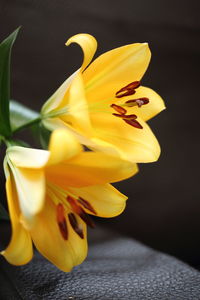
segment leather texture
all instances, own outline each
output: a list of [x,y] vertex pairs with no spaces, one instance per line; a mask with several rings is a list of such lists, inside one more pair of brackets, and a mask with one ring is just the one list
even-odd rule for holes
[[46,299],[61,300],[71,299],[72,300],[96,300],[100,299],[105,300],[128,300],[132,299],[151,300],[177,300],[181,299],[190,300],[195,300],[200,299],[200,272],[174,258],[151,249],[129,238],[123,238],[106,230],[96,230],[92,232],[88,258],[82,265],[78,266],[70,273],[63,273],[56,268],[37,253],[33,261],[26,266],[16,267],[7,264],[2,257],[0,261],[0,278],[4,282],[0,281],[0,299],[5,300],[19,299],[30,300]]

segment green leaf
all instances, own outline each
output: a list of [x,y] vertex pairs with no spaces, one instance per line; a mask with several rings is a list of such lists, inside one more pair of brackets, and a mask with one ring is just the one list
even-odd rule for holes
[[18,128],[35,119],[39,116],[39,113],[35,111],[34,111],[27,107],[17,102],[18,101],[11,100],[10,103],[10,114],[11,118],[10,119],[11,123],[11,127],[13,131]]
[[9,220],[9,216],[6,210],[0,202],[0,219],[5,220]]
[[[39,113],[14,100],[10,100],[10,114],[12,132],[32,121],[38,118],[40,115]],[[34,138],[37,143],[39,142],[43,149],[48,149],[49,140],[51,132],[45,128],[42,124],[38,123],[39,124],[34,124],[29,128]],[[27,146],[26,144],[25,147]]]
[[10,35],[0,44],[0,134],[8,138],[11,134],[11,130],[9,112],[10,89],[10,69],[11,53],[12,47],[17,36],[18,32],[20,28],[18,28]]

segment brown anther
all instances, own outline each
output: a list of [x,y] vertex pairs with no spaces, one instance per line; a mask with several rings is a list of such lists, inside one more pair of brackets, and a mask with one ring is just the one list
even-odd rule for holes
[[66,220],[64,213],[64,208],[62,204],[61,203],[57,205],[57,221],[59,228],[61,234],[64,240],[67,240],[68,238],[68,232]]
[[142,107],[140,106],[145,105],[149,103],[149,99],[145,97],[143,97],[141,98],[129,100],[125,102],[126,106],[131,107],[138,105],[136,106],[140,107]]
[[82,207],[77,204],[75,199],[72,197],[68,195],[67,198],[67,199],[71,206],[73,211],[80,216],[80,217],[86,224],[92,228],[96,227],[95,226],[92,220],[89,216],[84,210]]
[[115,96],[118,98],[124,97],[126,96],[135,94],[136,91],[134,90],[137,89],[140,85],[140,81],[135,81],[131,83],[122,88],[118,91],[116,92]]
[[78,202],[85,208],[96,215],[98,214],[96,212],[90,203],[81,197],[79,197]]
[[135,119],[138,117],[134,114],[126,115],[122,115],[114,113],[113,114],[114,116],[119,117],[123,119]]
[[137,121],[134,119],[129,120],[127,119],[123,119],[126,123],[134,127],[139,129],[143,129],[142,125]]
[[79,237],[83,239],[84,238],[84,234],[82,229],[79,225],[75,215],[73,213],[69,213],[68,216],[69,221],[73,229],[79,236]]
[[79,215],[80,211],[81,213],[81,208],[77,203],[76,199],[71,196],[68,195],[67,198],[67,200],[70,204],[73,211]]
[[93,228],[95,228],[95,224],[94,223],[88,214],[81,208],[82,212],[81,210],[81,213],[79,213],[80,218],[90,227]]
[[120,114],[126,114],[127,110],[120,106],[115,104],[111,104],[110,106],[116,111]]

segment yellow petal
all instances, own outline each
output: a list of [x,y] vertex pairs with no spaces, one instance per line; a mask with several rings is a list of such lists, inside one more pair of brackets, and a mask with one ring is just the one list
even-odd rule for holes
[[[70,188],[70,192],[71,191],[79,197],[79,196],[83,198],[84,200],[88,201],[97,214],[95,215],[102,217],[113,217],[119,215],[124,210],[126,203],[127,197],[121,193],[111,185],[110,184],[107,184],[103,185],[91,186],[79,188]],[[94,214],[91,211],[84,208],[87,212],[87,213]]]
[[8,203],[9,211],[11,220],[12,228],[12,237],[10,242],[7,248],[3,251],[1,253],[6,259],[9,263],[16,265],[22,265],[27,263],[31,260],[33,255],[32,242],[30,236],[30,235],[23,227],[20,223],[19,219],[20,217],[20,212],[18,204],[18,200],[14,184],[15,183],[11,181],[11,177],[8,177],[6,183],[6,188]]
[[8,148],[7,153],[6,151],[7,156],[14,166],[24,168],[39,169],[45,166],[48,161],[50,153],[48,151],[44,150],[28,148],[16,146],[13,146]]
[[156,92],[149,88],[141,86],[137,89],[135,94],[131,98],[131,99],[135,99],[143,97],[145,97],[149,98],[149,103],[146,105],[144,105],[141,107],[140,108],[136,106],[129,109],[129,113],[133,113],[140,117],[144,120],[147,121],[152,118],[166,108],[163,100]]
[[40,214],[36,216],[35,225],[31,231],[31,235],[35,245],[41,254],[63,271],[68,272],[76,265],[81,263],[85,258],[87,254],[87,235],[85,223],[78,219],[79,224],[82,226],[84,234],[84,239],[81,239],[74,231],[69,223],[67,216],[66,216],[68,231],[68,240],[64,240],[59,230],[58,225],[56,221],[56,207],[50,199],[46,199],[45,207]]
[[137,118],[138,122],[143,126],[143,129],[138,129],[131,126],[127,124],[120,118],[115,117],[110,114],[97,114],[93,120],[93,125],[96,131],[96,139],[92,139],[97,144],[91,148],[95,149],[100,150],[105,152],[110,151],[109,147],[102,147],[101,140],[107,142],[122,158],[130,161],[134,163],[141,163],[152,162],[157,160],[160,154],[160,147],[156,138],[147,124],[141,119]]
[[82,144],[85,145],[89,145],[90,143],[92,147],[93,143],[89,137],[86,137],[79,132],[78,132],[72,127],[68,125],[63,121],[57,118],[53,118],[55,119],[45,119],[43,122],[44,126],[50,130],[51,131],[57,130],[62,128],[63,129],[67,130],[74,135],[77,140]]
[[87,100],[92,101],[97,101],[109,99],[115,97],[115,93],[123,87],[132,82],[140,80],[144,74],[148,66],[150,60],[151,54],[147,43],[136,43],[117,48],[107,52],[98,57],[83,73],[83,77],[85,84]]
[[79,34],[72,36],[66,43],[67,46],[71,44],[72,43],[77,43],[82,49],[84,55],[84,59],[81,68],[82,71],[88,66],[92,59],[96,51],[97,47],[97,43],[96,39],[92,36],[88,34]]
[[60,116],[61,120],[62,120],[67,123],[65,124],[71,126],[79,132],[84,132],[84,134],[90,134],[91,130],[90,118],[89,115],[87,101],[85,97],[84,85],[83,82],[81,73],[79,72],[74,79],[69,89],[68,98],[68,112],[64,115]]
[[74,72],[56,91],[50,98],[46,101],[41,110],[41,114],[43,115],[47,115],[49,113],[58,109],[61,103],[65,102],[65,105],[67,105],[68,100],[67,93],[73,79],[76,77],[78,71]]
[[52,134],[50,140],[49,146],[50,158],[48,164],[48,165],[62,163],[60,162],[68,160],[76,156],[82,151],[82,148],[80,144],[74,136],[74,135],[65,129],[56,129]]
[[117,157],[113,157],[103,153],[85,152],[69,161],[64,162],[60,165],[50,166],[46,168],[46,177],[48,181],[53,183],[65,189],[66,189],[66,186],[78,187],[83,186],[103,184],[111,182],[115,182],[129,177],[135,174],[135,167],[133,164],[123,160]]
[[67,123],[66,123],[57,117],[58,118],[47,118],[42,121],[43,124],[45,128],[46,128],[50,131],[53,131],[57,129],[63,128],[67,129],[68,127]]
[[44,171],[41,169],[34,169],[20,168],[13,166],[11,162],[9,160],[8,162],[10,167],[16,184],[16,188],[19,201],[20,208],[22,212],[22,213],[26,218],[30,219],[42,209],[44,203],[45,191],[45,180]]

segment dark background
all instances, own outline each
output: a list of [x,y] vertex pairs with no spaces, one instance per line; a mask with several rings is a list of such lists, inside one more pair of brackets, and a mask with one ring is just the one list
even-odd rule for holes
[[[39,110],[44,102],[65,79],[69,75],[80,66],[82,55],[80,49],[73,45],[67,48],[63,45],[69,37],[77,33],[86,32],[95,36],[99,42],[98,54],[122,45],[135,42],[149,42],[153,57],[149,68],[142,83],[160,92],[168,109],[149,122],[161,145],[162,154],[158,162],[153,164],[140,165],[141,172],[136,176],[117,185],[129,198],[126,211],[120,216],[111,220],[101,221],[104,225],[114,228],[118,231],[133,237],[153,247],[174,255],[196,266],[200,266],[200,193],[199,172],[200,162],[199,121],[200,107],[199,84],[200,31],[199,14],[200,4],[199,0],[187,1],[163,1],[155,0],[125,1],[103,0],[99,1],[89,0],[78,1],[50,0],[35,1],[31,0],[0,0],[0,39],[4,38],[21,24],[22,28],[13,50],[12,79],[12,97],[35,109]],[[1,184],[3,189],[3,178]]]

